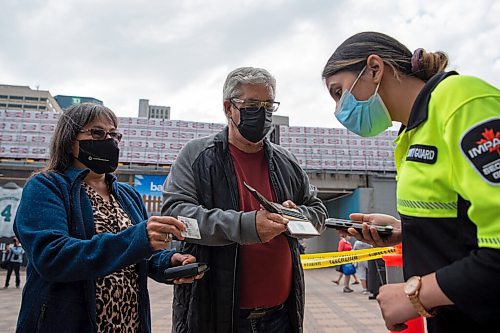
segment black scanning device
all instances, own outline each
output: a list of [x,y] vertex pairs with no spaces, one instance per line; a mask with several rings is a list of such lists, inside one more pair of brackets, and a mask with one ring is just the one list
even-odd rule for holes
[[209,266],[204,263],[189,263],[191,264],[182,265],[168,268],[164,272],[164,277],[167,282],[172,282],[177,279],[181,278],[192,277],[205,272],[209,270]]

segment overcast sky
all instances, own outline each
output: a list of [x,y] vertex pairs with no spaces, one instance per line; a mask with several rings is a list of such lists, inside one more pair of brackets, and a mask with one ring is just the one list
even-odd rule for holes
[[216,0],[150,0],[146,1],[132,0],[0,0],[0,84],[24,85],[50,91],[52,95],[90,96],[102,100],[120,116],[137,116],[139,98],[150,99],[150,104],[171,106],[171,119],[225,123],[222,107],[222,88],[226,75],[235,68],[243,66],[264,67],[277,78],[277,100],[282,103],[277,115],[290,116],[290,125],[301,126],[340,127],[333,115],[334,106],[321,79],[321,73],[326,61],[340,43],[355,33],[370,30],[386,33],[398,39],[411,50],[422,47],[429,51],[443,50],[450,56],[450,68],[465,74],[478,76],[498,87],[500,82],[500,1],[490,0],[404,0],[289,0]]

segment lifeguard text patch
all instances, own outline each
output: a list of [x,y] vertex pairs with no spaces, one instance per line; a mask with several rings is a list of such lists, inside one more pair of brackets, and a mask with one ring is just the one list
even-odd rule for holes
[[434,146],[415,144],[417,145],[411,145],[408,151],[406,158],[407,161],[412,161],[430,164],[434,164],[437,160],[437,154],[438,152],[436,147]]

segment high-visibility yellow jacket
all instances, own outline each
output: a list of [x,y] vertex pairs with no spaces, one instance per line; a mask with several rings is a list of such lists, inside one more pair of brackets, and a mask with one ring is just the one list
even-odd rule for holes
[[441,308],[438,316],[428,321],[429,329],[441,332],[474,332],[483,327],[490,327],[500,319],[500,90],[477,78],[442,72],[436,75],[427,82],[414,103],[408,123],[396,140],[395,160],[397,171],[397,207],[402,219],[405,277],[435,273],[440,287],[456,306]]

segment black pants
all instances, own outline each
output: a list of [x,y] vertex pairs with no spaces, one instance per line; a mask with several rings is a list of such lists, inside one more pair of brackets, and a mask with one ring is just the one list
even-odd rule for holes
[[16,287],[19,287],[20,285],[20,266],[21,264],[17,262],[9,262],[7,266],[7,274],[5,283],[5,287],[8,287],[9,285],[11,274],[13,270],[14,270],[16,278]]
[[375,298],[378,294],[379,288],[386,283],[385,264],[382,259],[376,259],[374,260],[369,260],[368,263],[367,289],[372,293]]

